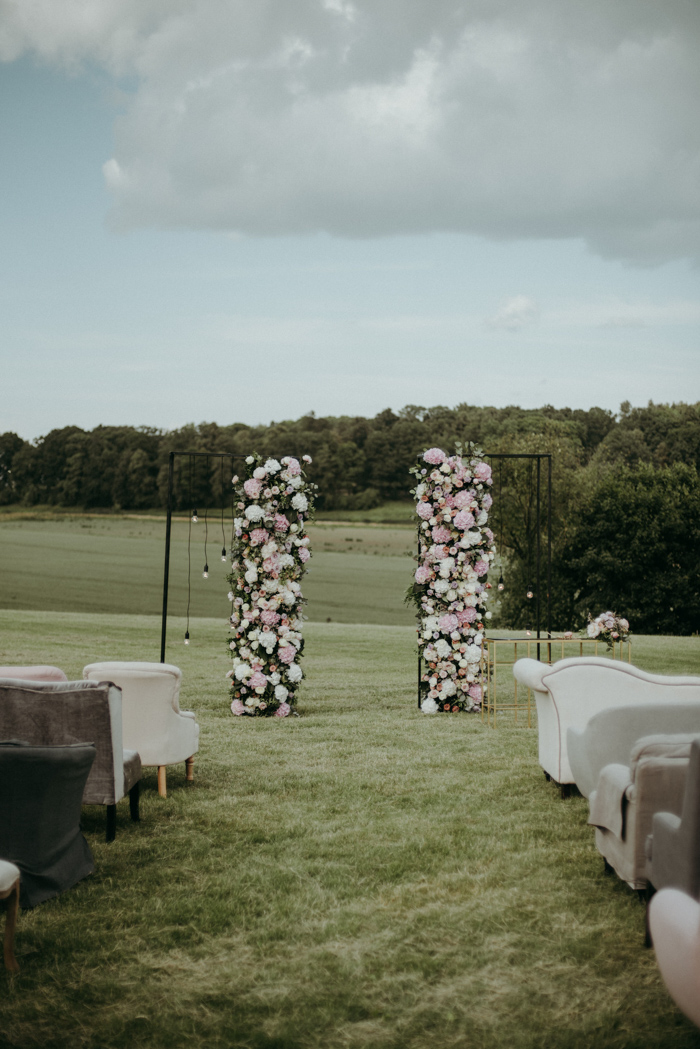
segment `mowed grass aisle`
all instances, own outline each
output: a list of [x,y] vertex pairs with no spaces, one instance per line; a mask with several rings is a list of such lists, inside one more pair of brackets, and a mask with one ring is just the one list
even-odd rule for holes
[[[132,825],[122,802],[115,843],[103,843],[104,810],[85,809],[84,828],[95,857],[96,873],[67,894],[21,916],[18,931],[19,978],[0,974],[0,1044],[13,1047],[206,1047],[388,1049],[462,1047],[688,1047],[700,1044],[697,1032],[677,1011],[661,985],[652,952],[642,948],[643,906],[618,880],[604,876],[581,797],[562,802],[537,767],[536,732],[504,727],[490,731],[475,717],[425,717],[415,709],[413,631],[405,627],[308,624],[305,685],[298,719],[242,720],[232,718],[226,703],[224,625],[219,620],[196,620],[190,648],[174,644],[167,655],[185,670],[183,705],[195,708],[203,733],[194,789],[184,786],[184,768],[170,773],[168,800],[157,797],[154,770],[146,772],[141,824]],[[52,661],[77,677],[87,660],[153,658],[159,627],[158,618],[12,611],[0,613],[0,662]],[[638,664],[673,651],[675,671],[698,669],[697,639],[640,640]]]

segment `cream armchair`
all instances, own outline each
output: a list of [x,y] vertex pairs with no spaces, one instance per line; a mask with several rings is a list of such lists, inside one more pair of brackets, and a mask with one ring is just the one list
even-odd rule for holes
[[199,727],[193,712],[180,710],[179,697],[182,675],[178,667],[167,664],[143,662],[104,662],[87,665],[83,671],[85,680],[112,682],[122,690],[122,710],[124,746],[138,751],[143,766],[158,766],[158,793],[166,798],[166,766],[185,761],[187,782],[192,782],[194,757],[199,745]]
[[601,657],[572,657],[548,665],[529,658],[518,660],[513,669],[515,680],[534,691],[538,716],[539,762],[547,777],[563,787],[563,794],[575,780],[570,764],[567,746],[567,733],[569,729],[583,730],[593,715],[608,708],[647,704],[700,704],[700,677],[668,677],[649,674],[633,666]]
[[651,901],[649,911],[649,924],[659,968],[665,984],[677,1005],[696,1026],[700,1026],[700,903],[677,889],[665,888],[658,892]]

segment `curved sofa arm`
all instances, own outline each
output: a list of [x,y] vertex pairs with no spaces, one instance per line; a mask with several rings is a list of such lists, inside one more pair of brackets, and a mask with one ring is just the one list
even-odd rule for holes
[[533,690],[545,693],[549,692],[547,688],[542,682],[542,678],[545,672],[549,671],[551,668],[548,664],[542,663],[532,658],[523,658],[516,661],[513,666],[513,672],[514,676],[518,682]]

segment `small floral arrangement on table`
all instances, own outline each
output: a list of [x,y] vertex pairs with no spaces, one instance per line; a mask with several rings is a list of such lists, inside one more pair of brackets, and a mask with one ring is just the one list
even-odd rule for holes
[[419,522],[419,563],[409,595],[416,605],[419,617],[419,649],[425,665],[420,682],[421,709],[426,713],[480,710],[484,692],[481,667],[484,620],[492,616],[486,609],[490,586],[486,575],[495,556],[494,536],[487,524],[492,497],[488,489],[492,485],[491,468],[472,444],[467,455],[458,444],[455,455],[449,456],[439,448],[429,448],[411,470],[418,482],[413,492]]
[[611,611],[605,611],[594,619],[589,615],[589,622],[587,628],[588,638],[605,640],[608,648],[612,649],[615,642],[623,642],[628,640],[630,630],[628,621],[624,618]]
[[[310,554],[306,524],[312,512],[316,486],[307,480],[300,462],[292,457],[277,459],[251,455],[245,459],[245,477],[233,476],[235,500],[239,516],[234,517],[229,599],[232,603],[228,646],[232,654],[233,665],[227,676],[231,679],[232,714],[285,717],[290,714],[304,673],[298,661],[303,649],[302,624],[303,601],[301,583]],[[303,463],[312,463],[310,456],[303,456]]]

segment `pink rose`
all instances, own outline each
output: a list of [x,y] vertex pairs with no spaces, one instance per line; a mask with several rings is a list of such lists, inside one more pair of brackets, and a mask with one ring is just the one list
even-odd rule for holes
[[457,612],[458,619],[461,625],[467,624],[473,622],[477,617],[477,613],[474,607],[470,606],[462,611]]
[[293,662],[296,655],[296,648],[292,645],[288,645],[279,649],[279,658],[282,663],[289,664]]
[[268,626],[272,626],[279,622],[280,617],[278,613],[270,609],[271,610],[266,610],[261,613],[261,621]]
[[299,550],[299,556],[302,563],[308,562],[310,556],[309,550],[305,547],[301,547]]
[[446,457],[444,452],[438,448],[431,448],[426,451],[423,456],[424,461],[425,461],[432,465],[439,465],[445,461]]
[[415,573],[415,579],[417,583],[422,584],[428,582],[431,577],[431,572],[429,568],[425,566],[419,566]]
[[265,529],[259,528],[251,530],[250,537],[250,544],[254,546],[263,544],[269,539],[269,534]]
[[[301,471],[301,467],[299,462],[294,458],[290,458],[289,462],[287,465],[286,469],[289,476],[296,476],[300,475]],[[304,457],[305,461],[306,461],[308,457]],[[309,463],[312,460],[308,459]]]
[[482,461],[476,464],[474,471],[474,478],[479,481],[486,482],[491,481],[491,466]]
[[285,717],[289,715],[291,711],[290,705],[286,702],[282,702],[274,713],[274,717]]
[[254,674],[249,679],[248,683],[250,688],[263,688],[268,685],[267,678],[257,669]]
[[421,519],[426,520],[433,516],[433,506],[428,502],[422,501],[417,504],[416,511],[417,514]]
[[274,523],[275,531],[280,532],[286,532],[289,527],[289,522],[286,516],[278,513],[274,517]]
[[474,523],[474,517],[472,513],[466,509],[460,511],[455,517],[453,522],[455,526],[461,530],[465,530],[471,527]]
[[239,716],[245,714],[246,709],[244,705],[240,699],[234,699],[231,704],[231,710],[234,715]]
[[481,560],[474,565],[474,570],[479,577],[483,576],[488,572],[489,568],[488,562]]
[[259,495],[262,486],[260,481],[251,477],[244,484],[244,491],[248,497],[254,499]]
[[439,620],[438,625],[441,632],[446,633],[452,633],[459,625],[459,621],[456,615],[449,613],[442,616]]
[[441,543],[449,542],[451,538],[452,534],[449,529],[443,526],[434,526],[431,533],[434,542]]

